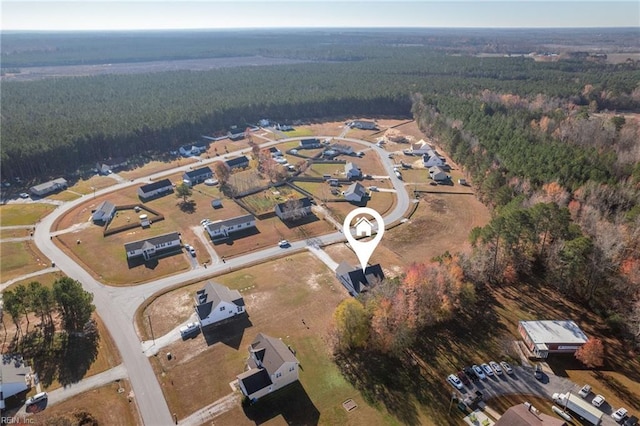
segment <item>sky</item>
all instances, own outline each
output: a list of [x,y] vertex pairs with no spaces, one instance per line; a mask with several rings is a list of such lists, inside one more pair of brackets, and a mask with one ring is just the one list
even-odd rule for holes
[[351,0],[334,1],[302,0],[277,1],[273,0],[186,0],[132,0],[128,1],[102,0],[67,1],[47,0],[1,0],[1,30],[134,30],[157,29],[219,29],[242,28],[375,27],[449,27],[490,28],[587,27],[640,27],[640,1],[572,0],[556,1],[534,0],[507,0],[499,1],[477,0],[410,0],[394,1],[372,0],[365,1]]

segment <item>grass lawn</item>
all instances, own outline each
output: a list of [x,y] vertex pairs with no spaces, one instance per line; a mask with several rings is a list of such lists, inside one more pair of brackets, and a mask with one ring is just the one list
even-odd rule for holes
[[37,271],[51,266],[49,261],[37,248],[32,240],[13,242],[6,242],[0,243],[0,253],[2,253],[2,260],[0,263],[0,275],[3,282],[7,281],[25,274]]
[[[167,348],[175,357],[172,361],[160,356],[152,358],[152,364],[158,375],[171,410],[180,418],[232,392],[229,384],[244,369],[248,345],[259,331],[280,338],[296,349],[301,364],[300,381],[307,398],[303,398],[319,411],[321,424],[371,424],[390,423],[387,415],[367,405],[359,394],[342,376],[329,357],[325,341],[327,328],[334,309],[347,294],[328,269],[310,254],[301,253],[273,262],[266,263],[214,278],[216,282],[242,290],[249,316],[244,327],[220,327],[211,337],[209,345],[201,335],[194,339],[178,342]],[[160,313],[167,307],[176,304],[176,298],[191,310],[192,300],[183,297],[184,290],[175,290],[175,299],[168,295],[158,299],[148,308]],[[220,424],[251,424],[239,405],[215,421]],[[178,324],[178,319],[167,315],[161,318],[154,317],[154,327],[172,328]],[[293,419],[286,413],[275,413],[271,421],[280,424],[288,418],[296,424],[304,424],[301,418]],[[359,408],[348,414],[340,405],[348,398],[354,398]],[[197,370],[200,386],[193,388],[193,374]],[[204,283],[190,286],[188,293],[192,293]],[[216,369],[208,368],[214,362]],[[163,306],[154,307],[157,302]],[[302,324],[302,318],[309,327]]]
[[32,228],[21,228],[9,229],[5,228],[5,229],[0,228],[0,239],[19,238],[30,237],[32,233]]
[[513,394],[515,395],[506,395],[489,399],[484,402],[491,408],[502,414],[503,413],[513,406],[527,402],[531,403],[536,408],[542,412],[555,418],[559,417],[551,409],[553,402],[549,399],[531,395]]
[[[370,197],[366,203],[366,207],[372,208],[383,216],[393,209],[396,202],[396,196],[394,193],[384,192],[372,192]],[[334,218],[341,223],[349,212],[359,207],[349,202],[328,202],[325,207],[330,210]]]
[[[328,200],[328,201],[340,199],[343,197],[340,194],[341,191],[346,190],[347,186],[343,185],[338,187],[330,187],[328,183],[324,182],[305,182],[299,181],[293,183],[302,189],[307,191],[311,193],[316,199],[321,200]],[[338,189],[338,194],[335,195],[330,192],[334,188]]]
[[17,286],[22,285],[27,286],[31,281],[36,281],[47,287],[52,287],[53,283],[57,280],[66,276],[62,271],[56,271],[43,274],[30,278],[18,281],[7,287],[5,291],[8,290],[14,290]]
[[[129,382],[125,380],[117,381],[99,388],[88,391],[55,405],[48,407],[42,412],[34,415],[31,419],[35,424],[46,424],[55,418],[59,417],[73,418],[72,413],[77,410],[85,411],[90,413],[100,425],[126,426],[140,423],[135,405],[135,402],[129,402],[128,396],[131,390]],[[54,423],[57,424],[68,424],[66,423]],[[123,391],[118,390],[123,387]]]
[[114,179],[106,176],[98,175],[94,175],[88,179],[79,181],[69,188],[69,190],[83,194],[88,195],[93,195],[94,189],[97,190],[103,189],[116,184],[118,182]]
[[322,177],[326,174],[336,178],[345,178],[344,169],[345,171],[345,165],[341,164],[313,163],[303,174],[303,175],[311,177]]
[[302,126],[300,127],[296,127],[295,130],[291,131],[283,132],[286,136],[286,138],[300,137],[313,136],[316,134],[312,129],[306,126]]
[[244,197],[241,200],[254,210],[258,215],[273,212],[276,205],[285,202],[290,199],[299,199],[303,195],[286,186],[281,187],[268,189],[261,192]]
[[16,204],[0,205],[0,226],[7,226],[30,225],[36,224],[40,219],[47,215],[57,207],[55,205],[39,203],[26,203],[22,204]]
[[151,161],[140,167],[124,171],[118,171],[117,174],[126,179],[135,179],[178,167],[197,162],[197,158],[185,158],[181,157],[170,161]]

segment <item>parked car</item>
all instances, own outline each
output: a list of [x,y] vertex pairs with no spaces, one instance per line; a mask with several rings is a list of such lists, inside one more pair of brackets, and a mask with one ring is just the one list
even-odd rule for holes
[[473,381],[478,381],[479,379],[472,367],[468,366],[466,367],[464,367],[462,371],[466,374],[466,376],[472,380]]
[[621,421],[626,417],[627,417],[628,411],[626,408],[621,407],[613,413],[612,412],[611,416],[616,422],[620,422]]
[[40,392],[26,400],[26,406],[28,407],[32,405],[48,399],[48,396],[46,392]]
[[541,364],[536,364],[535,370],[534,373],[534,377],[538,380],[542,380],[543,378],[543,373]]
[[596,406],[594,407],[599,407],[603,405],[605,401],[605,397],[599,394],[592,400],[592,405]]
[[590,394],[591,390],[591,386],[587,384],[585,384],[580,390],[578,393],[579,396],[583,398],[585,398]]
[[512,368],[507,362],[503,361],[499,363],[500,364],[502,368],[507,374],[512,375],[514,372]]
[[451,375],[447,376],[447,381],[458,390],[462,390],[463,389],[463,385],[459,378],[455,375],[453,374],[449,374]]
[[462,382],[465,386],[471,386],[471,382],[469,378],[465,373],[465,372],[461,370],[457,374],[458,377]]
[[377,186],[370,186],[369,189],[370,191],[374,191],[375,192],[379,190]]
[[26,199],[29,198],[29,194],[24,192],[19,194],[20,198]]
[[183,338],[188,336],[196,332],[199,328],[198,324],[192,322],[184,326],[179,329],[180,333]]
[[495,373],[497,375],[502,375],[503,373],[502,369],[498,363],[494,361],[490,361],[489,364],[491,368]]
[[476,375],[479,379],[486,380],[487,378],[487,377],[482,368],[481,368],[477,365],[474,364],[472,367],[473,370]]
[[280,240],[278,244],[280,248],[285,248],[290,246],[290,244],[288,240]]
[[626,419],[624,423],[624,426],[637,426],[638,424],[638,417],[634,416],[631,416]]
[[494,373],[492,369],[487,363],[482,363],[484,364],[481,364],[482,369],[487,376],[494,376]]

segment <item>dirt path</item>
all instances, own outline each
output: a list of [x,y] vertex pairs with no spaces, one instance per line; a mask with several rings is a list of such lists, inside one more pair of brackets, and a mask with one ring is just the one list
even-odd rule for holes
[[179,425],[192,426],[198,426],[206,423],[213,424],[212,420],[216,417],[236,407],[240,401],[240,393],[234,392],[195,412],[178,423]]

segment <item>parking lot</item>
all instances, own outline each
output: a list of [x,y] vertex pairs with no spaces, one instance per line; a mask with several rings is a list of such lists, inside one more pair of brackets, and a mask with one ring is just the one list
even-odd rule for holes
[[[470,386],[464,386],[462,390],[458,390],[462,399],[474,396],[476,390],[482,391],[484,401],[499,396],[509,394],[529,394],[547,398],[551,406],[553,403],[550,397],[555,393],[565,393],[570,391],[577,395],[583,384],[576,384],[565,378],[556,376],[543,364],[543,373],[540,381],[534,377],[534,366],[512,366],[513,374],[506,374],[489,376],[484,380],[478,380],[472,381]],[[601,425],[613,426],[618,424],[609,415],[619,407],[611,407],[606,401],[600,408],[603,413]],[[585,400],[590,402],[595,395],[593,391]],[[597,389],[592,390],[597,393]]]

